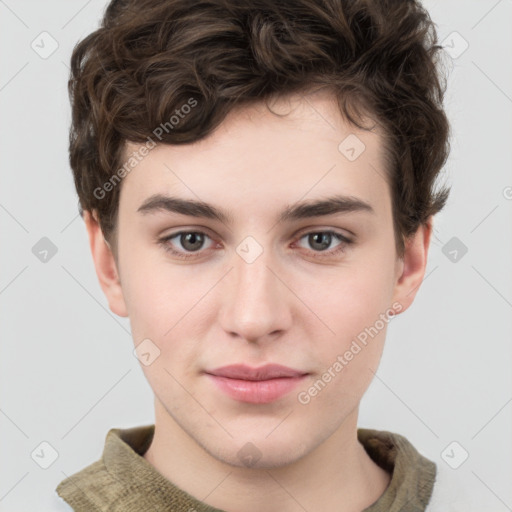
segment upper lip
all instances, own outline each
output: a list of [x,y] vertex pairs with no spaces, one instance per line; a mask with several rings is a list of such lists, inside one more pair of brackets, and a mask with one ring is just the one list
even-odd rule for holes
[[205,372],[212,375],[225,377],[234,379],[258,381],[266,380],[275,378],[290,377],[297,377],[305,375],[307,373],[277,364],[268,364],[257,368],[253,368],[243,364],[236,364],[225,366]]

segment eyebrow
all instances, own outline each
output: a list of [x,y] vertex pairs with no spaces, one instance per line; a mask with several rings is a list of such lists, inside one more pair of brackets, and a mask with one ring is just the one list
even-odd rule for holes
[[[298,203],[286,207],[279,215],[278,222],[286,222],[342,213],[363,212],[375,213],[373,207],[368,203],[356,197],[341,195],[336,195],[328,198]],[[161,194],[154,194],[144,201],[137,211],[143,214],[155,213],[160,211],[181,214],[187,216],[217,220],[225,224],[232,224],[234,217],[229,213],[205,202],[168,196]]]

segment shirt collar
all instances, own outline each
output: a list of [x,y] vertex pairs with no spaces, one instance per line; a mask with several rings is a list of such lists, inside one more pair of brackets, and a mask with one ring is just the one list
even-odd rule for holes
[[[78,512],[89,512],[92,504],[102,511],[107,504],[125,512],[134,512],[147,509],[157,512],[169,511],[184,512],[194,509],[198,512],[225,512],[207,505],[176,486],[162,475],[142,456],[148,448],[154,435],[154,424],[126,429],[113,428],[108,432],[101,460],[91,465],[60,483],[57,492]],[[391,432],[359,428],[357,432],[358,439],[374,462],[391,474],[390,483],[380,498],[363,512],[385,512],[404,510],[415,512],[424,511],[432,493],[436,472],[436,464],[421,455],[405,437]]]

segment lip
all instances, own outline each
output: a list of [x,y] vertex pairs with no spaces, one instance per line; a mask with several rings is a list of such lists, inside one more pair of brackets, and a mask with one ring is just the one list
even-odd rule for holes
[[261,367],[253,368],[244,364],[235,364],[231,365],[225,366],[206,372],[206,373],[217,376],[243,380],[258,381],[286,377],[299,377],[304,375],[307,373],[277,364],[267,364]]
[[235,400],[249,403],[260,404],[273,402],[287,394],[301,382],[309,374],[304,372],[276,364],[269,364],[256,368],[238,364],[221,367],[205,373],[217,386],[223,392]]

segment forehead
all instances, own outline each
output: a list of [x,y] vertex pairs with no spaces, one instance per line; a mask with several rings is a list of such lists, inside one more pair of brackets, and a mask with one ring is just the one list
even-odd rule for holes
[[[284,202],[288,204],[304,199],[336,194],[350,195],[375,205],[376,209],[386,208],[389,201],[389,190],[384,163],[382,134],[375,128],[371,131],[359,129],[343,120],[333,95],[316,93],[305,96],[293,95],[278,98],[268,105],[261,103],[234,109],[212,134],[201,140],[190,144],[178,145],[159,144],[138,162],[135,168],[124,178],[121,193],[121,204],[129,204],[132,211],[152,194],[167,194],[221,205],[227,203],[249,215]],[[126,150],[127,157],[138,150],[139,144],[127,143]]]

